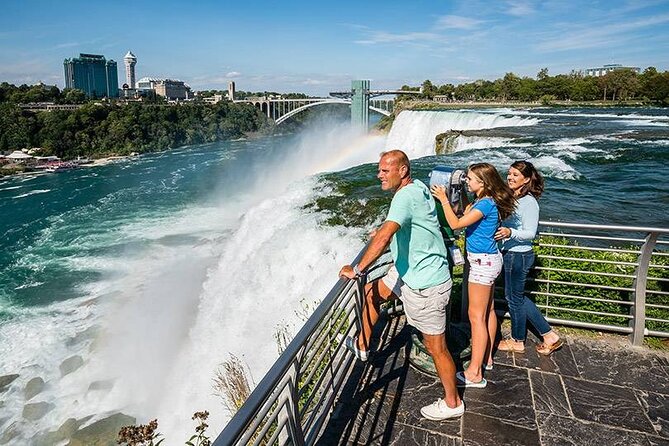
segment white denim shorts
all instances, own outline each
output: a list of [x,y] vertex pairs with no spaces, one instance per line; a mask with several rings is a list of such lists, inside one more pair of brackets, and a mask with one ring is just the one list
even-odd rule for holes
[[467,256],[470,266],[468,282],[486,285],[492,285],[502,269],[503,265],[503,255],[498,251],[496,254],[486,254],[468,253]]
[[438,335],[444,333],[446,329],[446,308],[449,302],[452,288],[452,282],[450,278],[442,284],[433,287],[422,289],[412,289],[402,281],[394,265],[382,279],[383,283],[398,297],[402,300],[405,313],[408,323],[418,329],[421,333],[429,335]]

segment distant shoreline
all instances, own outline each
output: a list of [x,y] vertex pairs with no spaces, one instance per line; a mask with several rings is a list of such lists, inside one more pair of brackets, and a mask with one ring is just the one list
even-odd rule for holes
[[[133,155],[115,155],[94,159],[87,163],[80,164],[73,168],[65,170],[73,170],[81,168],[86,168],[102,166],[118,161],[134,158],[140,155],[137,154]],[[52,173],[56,174],[60,172],[56,171],[38,170],[21,171],[17,172],[3,173],[0,167],[0,182],[14,177],[29,175],[39,175]]]
[[439,102],[428,100],[411,100],[400,102],[396,111],[407,110],[428,110],[449,109],[472,108],[507,108],[511,107],[546,108],[578,108],[582,107],[603,108],[623,108],[632,107],[657,108],[657,105],[653,105],[647,102],[635,100],[615,102],[611,101],[577,101],[554,100],[547,103],[543,103],[539,101],[531,101],[527,102],[519,101],[494,101],[490,102],[482,101],[467,101]]

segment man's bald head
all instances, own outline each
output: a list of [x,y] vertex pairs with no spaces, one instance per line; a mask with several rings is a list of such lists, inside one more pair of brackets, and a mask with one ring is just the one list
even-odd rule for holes
[[411,182],[410,166],[408,158],[405,153],[399,150],[394,150],[382,153],[379,163],[379,172],[377,176],[381,181],[381,186],[383,190],[389,190],[396,191],[400,188]]
[[391,151],[381,152],[381,159],[387,159],[390,163],[398,165],[398,167],[406,167],[407,176],[410,176],[410,164],[409,160],[407,156],[403,151],[399,150],[389,150]]

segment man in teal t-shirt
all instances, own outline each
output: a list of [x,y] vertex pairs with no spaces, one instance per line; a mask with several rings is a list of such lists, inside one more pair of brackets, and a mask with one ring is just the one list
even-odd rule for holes
[[357,338],[346,338],[346,346],[362,361],[367,361],[372,329],[379,317],[379,309],[381,302],[399,298],[403,303],[407,321],[422,333],[424,344],[434,361],[436,369],[444,389],[445,397],[421,409],[422,415],[435,421],[461,416],[464,412],[464,405],[456,391],[455,366],[446,344],[445,336],[446,320],[446,307],[449,301],[452,285],[448,267],[447,253],[439,226],[435,202],[428,188],[421,182],[411,178],[409,159],[403,151],[395,150],[383,153],[379,162],[378,173],[382,189],[394,192],[387,219],[374,234],[370,244],[356,266],[346,265],[340,270],[340,276],[355,279],[381,255],[389,244],[395,264],[383,278],[365,286],[365,299],[362,310],[362,328]]

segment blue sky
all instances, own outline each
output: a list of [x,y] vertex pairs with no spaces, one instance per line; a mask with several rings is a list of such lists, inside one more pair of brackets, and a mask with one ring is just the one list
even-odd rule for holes
[[427,78],[438,84],[498,78],[509,72],[532,77],[544,66],[553,75],[608,63],[669,70],[669,0],[599,0],[397,1],[298,1],[230,0],[181,2],[166,0],[124,1],[67,0],[55,1],[3,0],[0,9],[0,80],[16,84],[41,82],[63,86],[63,58],[76,57],[80,52],[101,54],[118,62],[120,83],[125,77],[122,59],[129,49],[138,57],[137,75],[183,79],[195,89],[225,89],[229,80],[234,80],[239,90],[293,92],[325,95],[330,91],[350,88],[350,79],[372,79],[372,88],[395,88],[404,84],[417,85]]

